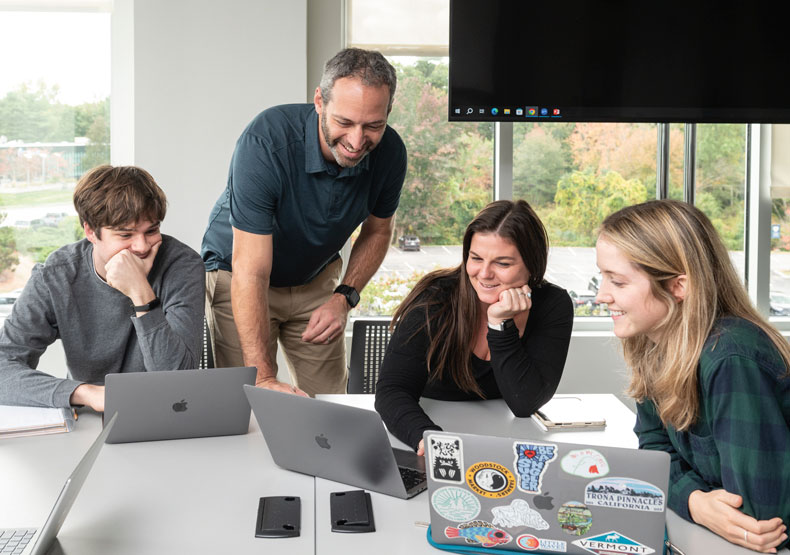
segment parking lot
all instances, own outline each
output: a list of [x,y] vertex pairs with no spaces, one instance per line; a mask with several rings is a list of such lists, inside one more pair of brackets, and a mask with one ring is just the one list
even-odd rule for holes
[[[591,247],[555,247],[550,249],[546,279],[569,290],[586,291],[591,278],[599,274],[595,261],[595,249]],[[390,274],[405,276],[418,271],[426,272],[439,268],[455,266],[461,262],[462,250],[460,244],[451,246],[422,246],[420,251],[406,252],[391,246],[383,263],[374,278]],[[771,293],[790,294],[790,253],[782,252],[774,252],[771,256]],[[744,253],[740,251],[731,251],[730,255],[740,275],[744,274]]]

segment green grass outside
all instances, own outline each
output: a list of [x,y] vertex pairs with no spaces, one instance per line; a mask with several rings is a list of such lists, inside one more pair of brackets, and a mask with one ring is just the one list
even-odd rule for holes
[[61,203],[70,202],[73,196],[73,189],[57,189],[55,190],[49,190],[31,191],[16,193],[6,193],[0,194],[0,207],[7,207],[33,205]]

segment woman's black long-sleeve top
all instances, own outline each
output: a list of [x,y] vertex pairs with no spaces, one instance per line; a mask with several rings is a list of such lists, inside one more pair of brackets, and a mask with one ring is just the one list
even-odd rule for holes
[[[573,323],[573,304],[566,291],[552,284],[546,282],[532,291],[532,305],[523,336],[519,338],[517,326],[504,331],[488,330],[487,337],[491,361],[486,361],[472,355],[473,374],[486,399],[503,398],[513,413],[519,417],[529,416],[551,398],[559,384],[567,355]],[[414,334],[426,320],[425,309],[415,309],[405,315],[395,329],[383,359],[377,384],[375,406],[387,427],[395,436],[416,449],[425,429],[440,430],[423,411],[418,402],[421,396],[444,400],[467,400],[480,399],[476,394],[463,391],[457,386],[448,372],[444,372],[441,380],[429,379],[427,356],[429,338],[425,332]],[[423,295],[449,296],[452,286],[451,278],[443,278],[425,291]]]

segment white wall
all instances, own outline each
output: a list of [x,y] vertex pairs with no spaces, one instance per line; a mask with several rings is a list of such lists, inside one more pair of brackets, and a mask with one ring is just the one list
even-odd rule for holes
[[170,206],[162,229],[198,250],[209,212],[226,183],[228,167],[235,142],[248,122],[264,108],[277,104],[303,101],[306,88],[307,0],[226,0],[116,0],[113,15],[113,163],[135,164],[149,170],[168,196]]

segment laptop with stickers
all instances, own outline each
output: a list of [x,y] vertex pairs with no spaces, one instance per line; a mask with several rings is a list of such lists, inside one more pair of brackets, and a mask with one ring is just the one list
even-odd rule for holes
[[670,459],[667,453],[655,451],[430,431],[424,433],[431,519],[429,541],[437,547],[455,552],[504,551],[545,553],[646,555],[663,553],[666,504]]
[[283,468],[405,499],[413,497],[426,489],[425,459],[413,452],[391,447],[386,429],[377,412],[356,407],[253,387],[245,385],[244,389],[274,462]]

